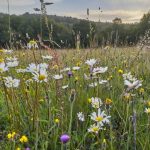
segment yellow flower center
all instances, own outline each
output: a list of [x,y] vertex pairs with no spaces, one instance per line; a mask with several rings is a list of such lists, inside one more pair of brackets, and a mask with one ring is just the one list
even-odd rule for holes
[[142,93],[144,93],[144,89],[142,88],[140,88],[139,92]]
[[95,108],[99,108],[99,102],[96,102],[93,104]]
[[91,129],[95,132],[96,132],[100,129],[98,127],[94,127]]
[[99,122],[103,120],[103,117],[99,116],[97,118],[96,116],[96,121]]
[[47,77],[44,75],[39,75],[39,79],[40,81],[45,79]]

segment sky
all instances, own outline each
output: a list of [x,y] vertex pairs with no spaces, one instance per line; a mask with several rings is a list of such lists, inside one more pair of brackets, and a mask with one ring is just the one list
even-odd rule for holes
[[[119,17],[122,19],[123,23],[130,23],[139,22],[144,13],[147,13],[150,9],[150,0],[45,0],[45,2],[54,2],[54,4],[49,6],[47,6],[47,11],[49,15],[67,16],[72,17],[83,19],[87,18],[86,11],[88,7],[90,11],[90,14],[89,19],[94,21],[111,22],[115,17]],[[33,9],[34,8],[40,8],[40,0],[9,0],[10,4],[10,13],[13,14],[22,14],[26,12],[35,13]],[[8,12],[7,7],[7,0],[0,0],[0,12],[6,13]],[[101,8],[102,12],[99,11],[99,7]]]

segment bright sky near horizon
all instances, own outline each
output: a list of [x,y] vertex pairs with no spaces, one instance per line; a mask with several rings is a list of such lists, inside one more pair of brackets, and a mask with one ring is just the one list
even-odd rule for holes
[[[140,20],[144,13],[147,13],[150,9],[150,0],[45,0],[45,2],[54,2],[54,5],[48,6],[47,5],[47,10],[48,14],[62,16],[69,16],[79,18],[86,19],[86,11],[88,7],[90,10],[90,20],[97,21],[99,20],[99,16],[100,16],[100,20],[104,22],[108,21],[112,21],[115,17],[119,17],[122,18],[123,22],[126,23],[132,23],[137,22]],[[34,13],[34,12],[33,8],[38,7],[40,8],[40,0],[9,0],[10,2],[10,13],[13,14],[22,14],[26,12]],[[7,0],[0,0],[0,12],[7,13]],[[99,6],[100,7],[102,11],[100,14],[99,8],[98,10]]]

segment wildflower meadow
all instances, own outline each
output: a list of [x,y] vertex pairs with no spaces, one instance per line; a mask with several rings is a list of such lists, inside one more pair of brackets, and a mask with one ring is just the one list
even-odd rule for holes
[[45,0],[0,0],[0,150],[150,150],[150,46],[150,11],[148,12],[150,0],[98,0],[68,0],[55,0],[51,1]]
[[149,143],[150,112],[149,81],[149,76],[150,52],[141,51],[139,55],[137,48],[131,48],[110,48],[106,50],[100,48],[91,50],[66,50],[60,51],[50,50],[26,50],[16,51],[4,49],[0,50],[0,107],[1,111],[0,128],[0,138],[1,140],[0,149],[13,150],[19,150],[24,149],[29,150],[33,149],[38,150],[57,150],[61,149],[78,150],[94,150],[99,149],[103,150],[129,149],[143,149],[147,150],[150,148]]

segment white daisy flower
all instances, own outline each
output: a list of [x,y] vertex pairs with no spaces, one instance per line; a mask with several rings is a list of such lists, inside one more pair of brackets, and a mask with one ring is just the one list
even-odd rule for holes
[[42,58],[47,60],[51,60],[53,57],[49,55],[45,55],[47,56],[42,56]]
[[18,87],[20,82],[20,80],[18,79],[14,79],[10,76],[6,77],[4,77],[5,86],[9,88],[16,87]]
[[36,49],[38,48],[38,45],[36,41],[33,40],[31,41],[27,44],[27,48],[29,49],[33,49],[31,48]]
[[80,67],[76,66],[72,68],[75,72],[76,71],[80,69]]
[[95,87],[99,84],[96,82],[89,84],[89,87]]
[[96,62],[98,60],[94,59],[89,59],[91,60],[87,60],[85,63],[92,67],[93,67],[93,66]]
[[84,122],[85,120],[84,114],[82,112],[78,112],[80,113],[77,113],[77,116],[80,121]]
[[69,71],[72,69],[68,67],[67,67],[63,69],[59,72],[64,72]]
[[67,85],[65,85],[61,87],[63,88],[61,89],[66,89],[70,86]]
[[96,97],[94,98],[93,96],[91,99],[91,104],[93,108],[101,108],[99,107],[103,104],[101,99]]
[[99,84],[103,85],[104,84],[108,83],[108,81],[106,80],[99,80]]
[[138,80],[134,77],[133,76],[131,73],[131,72],[127,73],[122,75],[124,79],[125,80],[134,81]]
[[26,68],[27,72],[32,72],[30,73],[34,72],[38,72],[37,65],[33,63],[30,63],[32,64],[28,64],[30,65]]
[[16,61],[19,60],[15,57],[7,57],[6,60],[9,61]]
[[93,75],[100,74],[101,73],[105,73],[108,69],[108,67],[96,67],[98,68],[94,68],[93,71]]
[[31,72],[31,73],[35,72],[39,72],[41,70],[46,70],[48,68],[48,64],[44,63],[39,64],[37,65],[33,63],[31,63],[31,65],[30,63],[28,68],[27,66],[27,70],[26,68],[27,72]]
[[39,64],[37,66],[38,70],[42,70],[40,69],[44,70],[48,69],[48,64],[44,63]]
[[39,72],[34,72],[32,73],[34,77],[33,78],[34,80],[41,83],[42,82],[47,82],[47,78],[48,76],[46,70],[41,69]]
[[125,84],[128,88],[127,89],[128,91],[132,89],[138,89],[141,85],[142,87],[142,81],[138,80],[137,80],[133,82],[131,82],[127,80],[124,81],[124,86]]
[[0,73],[2,73],[8,70],[8,68],[4,62],[2,63],[0,63]]
[[88,132],[94,133],[98,134],[99,130],[101,129],[98,125],[94,124],[93,125],[92,124],[88,130]]
[[16,57],[9,57],[5,59],[8,61],[6,62],[8,63],[6,63],[8,67],[14,67],[18,66],[19,62]]
[[52,77],[56,80],[59,80],[63,78],[63,77],[62,73],[61,75],[55,75]]
[[13,62],[8,62],[6,63],[8,67],[14,67],[18,66],[19,62],[17,61],[11,61]]
[[109,124],[110,123],[109,118],[111,118],[111,116],[107,116],[104,111],[101,111],[100,107],[98,110],[98,113],[94,112],[90,115],[91,119],[97,122],[97,125],[101,127],[105,125],[103,124]]

